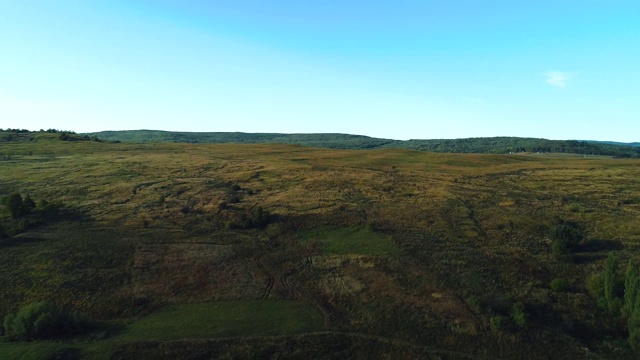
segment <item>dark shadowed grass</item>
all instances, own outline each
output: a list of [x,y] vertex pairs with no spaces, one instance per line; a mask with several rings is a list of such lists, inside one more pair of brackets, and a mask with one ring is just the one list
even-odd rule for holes
[[304,242],[311,242],[316,241],[320,242],[323,253],[330,254],[345,255],[349,254],[368,255],[389,255],[399,253],[399,249],[383,234],[375,232],[366,228],[357,228],[320,229],[306,232],[298,234],[298,238]]
[[130,325],[118,339],[123,340],[147,340],[208,338],[226,336],[278,335],[297,334],[322,330],[323,326],[322,318],[313,307],[306,303],[297,301],[269,300],[242,300],[240,301],[227,301],[174,305],[166,307]]
[[80,357],[80,349],[67,344],[51,342],[42,342],[38,343],[28,342],[22,342],[18,343],[0,343],[0,359],[14,360],[51,359],[75,359]]

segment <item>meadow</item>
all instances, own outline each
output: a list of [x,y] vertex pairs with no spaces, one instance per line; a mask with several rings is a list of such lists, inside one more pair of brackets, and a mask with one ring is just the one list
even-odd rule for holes
[[[37,213],[14,219],[8,209],[0,206],[0,225],[8,234],[0,240],[0,316],[15,312],[26,305],[45,300],[64,310],[82,312],[94,326],[84,334],[50,340],[14,341],[6,336],[0,344],[0,358],[96,358],[100,359],[157,358],[369,358],[374,357],[464,359],[504,358],[631,359],[637,356],[628,341],[627,318],[609,310],[589,287],[589,278],[604,271],[609,253],[618,255],[617,277],[623,279],[628,259],[640,260],[640,159],[539,154],[437,154],[404,149],[340,150],[277,144],[116,143],[92,141],[60,141],[58,134],[39,133],[20,135],[0,143],[0,198],[15,192],[62,205],[56,216],[37,218]],[[580,231],[580,242],[570,249],[569,260],[554,253],[550,228],[567,223]]]

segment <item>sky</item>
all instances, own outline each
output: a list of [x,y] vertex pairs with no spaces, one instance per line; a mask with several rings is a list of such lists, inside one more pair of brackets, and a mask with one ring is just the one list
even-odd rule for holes
[[264,1],[112,0],[34,0],[26,1],[0,0],[0,128],[57,129],[83,132],[144,129],[214,132],[347,133],[402,140],[505,136],[640,142],[640,1],[608,0],[518,0],[381,1],[328,0]]

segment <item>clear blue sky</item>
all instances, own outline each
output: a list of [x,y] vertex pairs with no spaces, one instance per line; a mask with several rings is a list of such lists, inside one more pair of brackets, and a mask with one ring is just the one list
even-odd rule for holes
[[640,1],[543,0],[357,1],[344,0],[194,1],[91,0],[31,1],[0,0],[0,128],[57,128],[81,132],[130,129],[152,129],[186,131],[299,132],[340,132],[398,139],[416,139],[509,136],[626,141],[640,141]]

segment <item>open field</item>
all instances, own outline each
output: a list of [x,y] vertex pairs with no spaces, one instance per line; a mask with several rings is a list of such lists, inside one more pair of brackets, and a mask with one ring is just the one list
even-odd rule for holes
[[166,307],[132,324],[125,330],[119,339],[151,340],[209,338],[227,336],[286,335],[291,334],[315,332],[322,330],[322,319],[313,308],[303,303],[295,301],[269,300],[239,300],[218,302],[175,305]]
[[[33,139],[0,142],[0,197],[17,191],[34,199],[65,204],[59,215],[19,228],[31,215],[16,220],[1,206],[0,225],[14,235],[0,240],[0,317],[39,300],[49,300],[61,309],[83,312],[97,327],[86,334],[60,341],[0,342],[0,358],[46,358],[59,351],[80,358],[135,358],[147,353],[161,358],[192,357],[304,357],[331,350],[327,358],[393,356],[397,358],[635,358],[627,340],[626,319],[601,307],[585,286],[590,275],[603,272],[608,253],[619,255],[618,275],[623,276],[628,259],[640,259],[640,160],[543,154],[537,155],[436,154],[405,150],[333,150],[289,145],[187,144],[64,142],[52,134],[36,134]],[[557,223],[575,223],[584,237],[566,262],[554,256],[549,230]],[[527,325],[518,326],[513,314],[515,304],[522,304]],[[554,279],[562,279],[566,286],[552,289]]]

